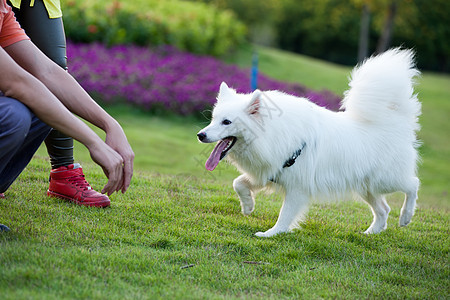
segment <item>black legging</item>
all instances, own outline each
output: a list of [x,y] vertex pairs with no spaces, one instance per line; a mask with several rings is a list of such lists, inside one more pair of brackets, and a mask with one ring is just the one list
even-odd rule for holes
[[[30,7],[30,0],[25,0],[21,2],[20,10],[13,8],[17,20],[35,45],[52,60],[67,71],[66,42],[62,18],[50,19],[46,9],[42,0],[35,0],[33,7]],[[52,130],[46,139],[45,142],[50,159],[51,165],[53,169],[74,163],[73,152],[73,139],[56,130]]]

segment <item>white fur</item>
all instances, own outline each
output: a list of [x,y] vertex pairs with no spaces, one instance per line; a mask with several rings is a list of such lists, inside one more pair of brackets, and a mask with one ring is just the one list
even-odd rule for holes
[[[333,112],[318,106],[304,98],[299,98],[276,91],[256,91],[251,94],[239,94],[222,83],[210,125],[199,132],[206,135],[204,142],[214,142],[229,136],[234,136],[238,139],[226,157],[243,174],[234,180],[233,186],[241,201],[242,212],[248,216],[254,209],[254,197],[257,191],[272,184],[271,179],[283,188],[286,195],[276,224],[266,232],[257,232],[256,236],[267,237],[296,228],[300,219],[306,212],[311,198],[341,196],[350,192],[358,193],[370,205],[374,217],[373,222],[365,233],[377,233],[385,229],[390,209],[384,198],[384,194],[401,191],[406,194],[400,217],[400,227],[410,223],[414,211],[419,182],[415,172],[418,159],[416,134],[421,106],[413,92],[413,78],[420,73],[414,66],[414,53],[409,50],[393,49],[369,59],[353,70],[349,88],[341,104],[345,111]],[[291,167],[283,168],[283,163],[305,144],[300,155]],[[233,122],[228,125],[221,124],[225,118]]]

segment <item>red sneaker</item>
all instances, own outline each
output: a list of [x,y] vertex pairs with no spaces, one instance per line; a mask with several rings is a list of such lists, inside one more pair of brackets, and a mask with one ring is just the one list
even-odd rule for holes
[[107,196],[94,190],[86,180],[81,167],[78,163],[67,166],[64,166],[51,170],[50,177],[50,182],[48,192],[47,191],[48,196],[53,196],[71,201],[79,205],[101,207],[106,207],[110,205],[110,201]]

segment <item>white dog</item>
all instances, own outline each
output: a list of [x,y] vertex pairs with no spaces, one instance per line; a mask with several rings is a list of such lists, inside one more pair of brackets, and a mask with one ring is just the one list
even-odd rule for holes
[[261,92],[257,90],[251,94],[239,94],[222,82],[210,125],[198,132],[198,139],[204,143],[218,142],[206,163],[207,170],[213,170],[222,158],[226,157],[242,174],[234,180],[233,186],[240,199],[243,214],[248,215],[254,210],[254,196],[257,191],[274,183],[282,187],[285,193],[285,199],[276,224],[265,232],[255,233],[261,237],[268,237],[296,228],[302,216],[306,213],[310,199],[318,197],[341,197],[351,191],[362,197],[370,205],[374,217],[372,223],[365,233],[378,233],[386,229],[390,209],[383,195],[397,191],[405,192],[406,196],[401,212],[399,224],[403,227],[410,222],[414,212],[419,182],[416,175],[418,158],[416,132],[420,127],[418,123],[421,107],[413,90],[413,78],[420,73],[414,66],[414,54],[411,50],[392,49],[382,54],[371,58],[353,70],[348,90],[342,102],[343,112],[333,112],[318,106],[304,98],[299,98],[276,91]]

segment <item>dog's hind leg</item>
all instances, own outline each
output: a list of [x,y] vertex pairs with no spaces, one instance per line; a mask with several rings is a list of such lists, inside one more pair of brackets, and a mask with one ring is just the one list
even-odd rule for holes
[[381,232],[387,228],[387,221],[390,210],[390,208],[386,201],[385,196],[378,194],[372,194],[371,192],[367,192],[367,194],[363,197],[368,204],[371,208],[374,217],[372,223],[368,229],[363,233],[368,234],[373,234]]
[[411,181],[410,185],[407,190],[406,188],[404,191],[406,195],[405,198],[404,203],[402,207],[400,216],[399,221],[399,225],[401,226],[405,226],[409,224],[414,213],[415,207],[416,206],[417,194],[420,183],[419,179],[417,177],[413,177]]
[[235,191],[238,195],[240,200],[241,208],[243,215],[247,215],[251,214],[254,210],[255,203],[254,198],[254,188],[250,181],[250,180],[246,174],[242,174],[233,181],[233,187]]
[[264,232],[257,232],[255,235],[259,237],[270,237],[277,234],[290,231],[298,226],[298,222],[301,217],[306,213],[308,206],[309,198],[297,190],[294,191],[286,191],[286,196],[283,204],[277,221],[275,225],[270,229]]

